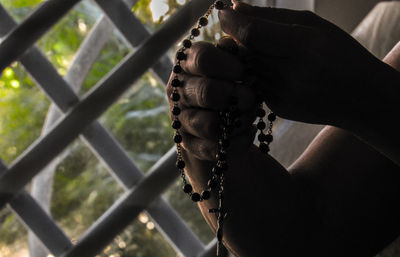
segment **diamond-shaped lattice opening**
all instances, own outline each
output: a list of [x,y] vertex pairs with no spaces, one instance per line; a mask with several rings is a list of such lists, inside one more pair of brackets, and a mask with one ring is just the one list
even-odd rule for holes
[[157,230],[154,224],[145,213],[141,213],[137,219],[122,232],[106,247],[96,256],[107,257],[111,256],[120,257],[130,257],[134,256],[149,257],[175,257],[179,256],[164,238]]
[[[95,60],[92,67],[86,77],[82,85],[80,94],[84,94],[86,92],[95,85],[117,65],[130,51],[129,47],[126,45],[126,41],[114,30],[110,34],[109,40],[100,41],[100,40],[95,43],[97,44],[96,48],[103,46],[101,50]],[[99,33],[105,33],[100,30]]]
[[189,198],[182,190],[182,182],[179,178],[164,194],[164,196],[168,201],[169,203],[178,213],[185,221],[189,227],[198,237],[204,244],[208,244],[215,236],[206,222],[202,216],[197,204],[193,203]]
[[60,155],[64,156],[57,166],[54,181],[51,208],[51,213],[56,222],[62,227],[65,232],[73,241],[78,239],[80,235],[88,229],[119,197],[123,191],[122,187],[120,186],[96,157],[84,144],[77,140]]
[[32,13],[38,6],[44,0],[32,0],[28,1],[24,0],[2,0],[0,3],[9,13],[17,22],[20,22]]
[[86,36],[87,36],[94,24],[101,14],[100,9],[89,0],[83,0],[78,3],[47,32],[36,44],[43,52],[58,71],[60,75],[64,76],[67,72],[69,66],[76,52]]
[[50,103],[45,96],[30,78],[19,63],[15,62],[11,66],[6,68],[1,75],[0,80],[0,158],[6,163],[10,163],[40,136],[45,120],[47,111]]
[[0,256],[15,257],[25,256],[29,256],[28,244],[27,240],[28,236],[27,230],[25,227],[15,214],[8,208],[3,208],[0,212]]
[[168,105],[164,87],[160,85],[151,73],[146,73],[112,106],[101,117],[101,121],[114,135],[120,143],[143,171],[147,171],[154,163],[172,147],[173,143],[171,139],[173,131],[170,127],[170,121],[168,113]]

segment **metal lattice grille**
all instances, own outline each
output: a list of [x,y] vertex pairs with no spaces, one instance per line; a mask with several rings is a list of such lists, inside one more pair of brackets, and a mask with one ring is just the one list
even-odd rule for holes
[[[113,24],[136,50],[127,56],[89,92],[81,100],[75,93],[69,77],[74,75],[74,63],[64,79],[34,45],[37,40],[72,8],[80,0],[48,0],[43,3],[18,26],[0,4],[0,35],[3,39],[0,45],[0,71],[17,59],[54,104],[63,114],[60,120],[48,129],[47,133],[37,140],[8,167],[0,161],[0,207],[9,206],[29,228],[55,256],[94,256],[101,250],[145,209],[152,218],[161,232],[177,252],[183,256],[214,256],[215,241],[211,242],[208,246],[204,246],[173,209],[160,195],[179,176],[175,169],[175,152],[173,148],[151,168],[146,176],[142,172],[113,137],[96,119],[126,91],[130,85],[150,68],[166,84],[171,68],[171,61],[163,55],[197,20],[211,4],[214,0],[193,0],[184,6],[155,33],[151,35],[128,8],[135,4],[136,0],[95,0],[107,17],[102,17],[96,24],[76,55],[75,61],[79,63],[79,54],[94,40],[99,40],[99,34],[107,38],[107,33],[96,33],[96,30],[109,31]],[[23,188],[72,142],[78,135],[105,164],[113,175],[126,188],[126,193],[107,210],[84,234],[76,244],[72,245],[70,240],[41,207],[30,194]]]

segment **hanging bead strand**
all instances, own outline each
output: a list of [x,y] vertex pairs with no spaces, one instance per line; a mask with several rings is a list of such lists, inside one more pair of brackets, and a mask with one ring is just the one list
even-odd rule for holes
[[[224,222],[228,214],[223,205],[224,190],[225,182],[225,175],[228,169],[227,157],[227,153],[230,143],[229,137],[233,130],[241,126],[241,122],[239,118],[239,111],[237,107],[238,99],[236,95],[231,96],[230,101],[230,106],[228,110],[220,111],[219,115],[221,123],[221,134],[219,138],[215,164],[212,169],[211,177],[208,181],[206,188],[201,194],[193,191],[193,188],[187,180],[184,172],[185,164],[182,154],[182,148],[181,143],[183,139],[180,132],[181,124],[179,117],[181,110],[179,106],[179,101],[181,97],[177,89],[183,86],[184,82],[179,79],[179,74],[183,71],[180,63],[188,58],[184,51],[192,46],[192,40],[196,37],[200,35],[200,29],[208,24],[208,18],[214,8],[220,10],[226,7],[222,1],[216,1],[208,10],[206,14],[200,18],[196,27],[192,29],[190,35],[182,43],[182,48],[177,51],[176,58],[176,63],[173,69],[175,75],[171,83],[173,90],[170,97],[173,102],[173,106],[172,110],[173,118],[172,127],[175,131],[174,136],[177,152],[177,159],[176,164],[183,182],[183,191],[188,194],[192,201],[197,202],[207,200],[211,197],[211,192],[215,192],[217,207],[208,210],[216,215],[217,225],[216,235],[217,239],[217,256],[221,255],[223,247],[222,241],[223,237],[223,228]],[[266,123],[262,120],[266,114],[264,109],[262,101],[259,101],[259,106],[257,113],[258,120],[257,127],[260,131],[258,138],[260,142],[260,150],[267,154],[269,150],[269,145],[272,141],[272,125],[276,117],[272,112],[268,116],[269,123],[266,135],[262,132],[266,127]]]
[[[173,86],[173,91],[171,95],[171,100],[173,101],[173,105],[172,114],[174,115],[174,119],[171,126],[175,131],[174,137],[174,141],[176,145],[177,153],[177,159],[176,166],[178,169],[183,182],[182,190],[189,195],[192,201],[197,202],[211,198],[211,186],[206,190],[204,190],[201,194],[193,191],[193,187],[189,184],[186,178],[184,171],[185,163],[183,159],[181,147],[181,143],[183,139],[180,132],[181,124],[179,117],[181,110],[179,107],[179,101],[181,97],[178,91],[178,88],[183,86],[184,82],[179,79],[179,75],[183,70],[181,66],[181,61],[187,60],[187,56],[184,51],[192,46],[192,40],[196,37],[200,35],[200,29],[208,24],[208,17],[216,5],[221,5],[216,3],[210,7],[205,15],[199,19],[198,24],[195,28],[192,29],[190,34],[187,38],[183,40],[181,49],[179,49],[176,55],[176,63],[173,69],[175,75],[171,83],[172,88]],[[212,182],[210,185],[213,186]]]

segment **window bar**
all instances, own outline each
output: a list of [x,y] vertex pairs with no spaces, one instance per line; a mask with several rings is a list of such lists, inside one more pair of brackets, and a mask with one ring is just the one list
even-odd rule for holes
[[74,5],[81,0],[48,0],[45,1],[17,27],[6,36],[0,44],[0,54],[1,58],[0,63],[0,72],[1,72],[14,61],[17,59],[29,48],[49,29],[71,9]]
[[[164,156],[152,167],[147,175],[134,187],[128,191],[113,204],[84,234],[78,241],[76,245],[61,257],[88,256],[94,256],[108,244],[127,226],[148,206],[170,185],[175,181],[175,168],[172,168],[175,162],[175,149],[171,147],[171,150]],[[186,257],[195,256],[200,252],[196,252],[195,249],[191,249],[191,254]],[[180,239],[185,241],[185,238]]]
[[106,78],[99,82],[97,86],[87,94],[84,100],[80,102],[59,122],[54,127],[46,136],[40,138],[33,144],[13,163],[9,169],[0,179],[0,209],[8,201],[35,175],[70,143],[75,139],[82,130],[99,116],[135,81],[158,59],[188,30],[207,9],[214,0],[193,0],[186,5],[175,15],[168,20],[161,29],[155,33],[135,52],[127,56]]
[[[95,152],[116,174],[120,183],[129,188],[142,178],[143,174],[134,164],[130,158],[118,143],[107,131],[101,124],[96,121],[84,131],[83,136],[90,146]],[[21,59],[21,63],[47,94],[58,98],[52,99],[62,110],[67,111],[72,102],[77,102],[78,98],[67,83],[59,76],[57,72],[49,62],[40,52],[35,46],[25,55]],[[167,235],[167,239],[171,242],[175,249],[180,249],[179,252],[187,253],[186,248],[194,249],[201,248],[202,244],[199,240],[187,226],[169,204],[160,198],[158,201],[158,206],[154,205],[148,209],[149,214],[154,220],[163,234]],[[0,5],[0,31],[4,30],[4,24],[9,27],[16,25],[8,14]],[[188,239],[184,245],[176,237],[176,232]],[[57,97],[58,94],[62,94],[65,98]],[[58,85],[56,89],[53,85]],[[189,245],[188,241],[192,242]]]
[[[95,1],[103,11],[132,46],[136,47],[140,45],[146,39],[150,37],[150,34],[140,21],[132,12],[124,1],[120,0],[108,1],[110,0],[95,0]],[[154,64],[153,68],[161,81],[165,84],[168,82],[172,68],[172,64],[169,58],[164,55],[159,61]]]
[[[209,243],[206,247],[203,252],[202,252],[198,255],[195,257],[214,257],[216,256],[217,244],[217,240],[215,237],[213,240],[209,242]],[[223,247],[223,252],[221,252],[221,256],[227,257],[228,255],[229,257],[229,252],[224,248]]]
[[[33,231],[40,240],[45,243],[46,247],[55,255],[59,255],[63,253],[72,247],[72,244],[69,239],[64,233],[53,221],[48,215],[35,200],[31,197],[29,193],[24,190],[14,198],[9,204],[11,208],[19,217],[30,230]],[[7,166],[0,160],[0,174],[7,170]]]

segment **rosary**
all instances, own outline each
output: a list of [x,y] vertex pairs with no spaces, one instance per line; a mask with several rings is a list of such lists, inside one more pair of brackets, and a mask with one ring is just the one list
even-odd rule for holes
[[[183,86],[183,81],[179,79],[178,75],[183,71],[180,62],[188,58],[184,51],[192,46],[192,40],[196,37],[200,35],[200,28],[208,25],[208,18],[214,8],[220,10],[226,7],[224,2],[219,0],[212,4],[204,16],[199,19],[197,27],[193,28],[190,34],[182,43],[183,47],[179,49],[176,55],[177,62],[173,68],[174,77],[171,82],[171,86],[173,87],[173,91],[170,97],[173,102],[172,114],[174,115],[172,127],[175,131],[173,139],[176,145],[177,157],[176,165],[183,181],[183,190],[191,199],[194,202],[204,201],[209,199],[214,192],[217,204],[215,208],[209,209],[209,213],[213,213],[216,215],[217,225],[216,233],[217,243],[217,256],[220,256],[222,248],[223,228],[224,220],[228,217],[228,212],[223,206],[224,182],[225,175],[228,170],[227,157],[227,153],[230,143],[229,136],[235,128],[241,127],[241,123],[238,117],[240,112],[237,107],[238,101],[238,96],[231,96],[229,101],[230,105],[229,109],[219,111],[219,116],[221,124],[221,134],[218,141],[217,152],[215,157],[216,161],[212,169],[212,174],[204,190],[200,193],[193,191],[193,187],[187,181],[184,170],[185,166],[185,161],[183,161],[181,144],[182,140],[182,136],[180,132],[181,124],[179,120],[179,115],[182,111],[179,107],[180,94],[178,92],[177,88]],[[272,130],[273,121],[276,119],[276,115],[271,112],[267,117],[269,122],[268,127],[263,119],[266,115],[266,111],[263,108],[263,102],[261,98],[256,100],[258,107],[256,114],[258,120],[256,125],[259,132],[258,137],[260,151],[266,154],[269,152],[269,144],[273,141]],[[267,127],[267,133],[263,132]]]

